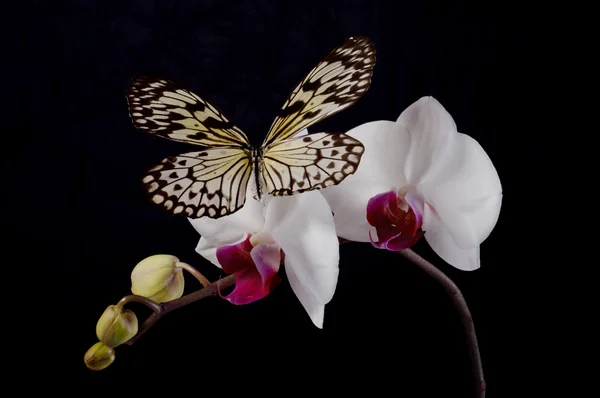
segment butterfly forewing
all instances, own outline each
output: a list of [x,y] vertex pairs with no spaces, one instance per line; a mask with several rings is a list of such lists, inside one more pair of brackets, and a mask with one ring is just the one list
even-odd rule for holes
[[332,51],[297,85],[275,119],[260,149],[252,149],[245,134],[238,128],[219,110],[195,94],[166,79],[142,76],[133,80],[127,91],[130,115],[135,127],[168,139],[199,145],[205,149],[167,158],[148,172],[143,180],[151,200],[171,214],[181,214],[191,218],[205,217],[218,218],[235,212],[243,207],[255,160],[260,166],[258,170],[254,170],[257,184],[264,180],[266,193],[277,196],[288,195],[335,185],[356,171],[365,148],[359,141],[345,134],[319,133],[293,138],[300,131],[319,121],[352,105],[368,90],[375,62],[375,49],[369,38],[351,37]]
[[310,190],[319,189],[338,184],[357,170],[364,148],[361,142],[345,134],[315,133],[272,144],[265,148],[263,161],[261,169],[266,186],[266,193],[276,196],[290,195]]
[[248,182],[252,172],[252,166],[251,157],[247,150],[238,148],[213,148],[200,151],[186,153],[164,159],[161,163],[149,170],[143,180],[152,202],[163,207],[166,211],[172,214],[182,214],[192,218],[197,218],[205,216],[212,218],[218,218],[235,212],[244,206]]
[[238,128],[218,109],[195,94],[178,86],[171,81],[164,79],[147,76],[139,76],[132,81],[126,93],[131,118],[135,127],[168,139],[209,147],[249,147],[249,141],[245,134]]
[[375,61],[375,47],[369,39],[364,37],[350,37],[340,46],[334,49],[311,70],[298,84],[286,101],[271,126],[264,141],[265,146],[277,141],[286,140],[305,128],[354,104],[369,89]]

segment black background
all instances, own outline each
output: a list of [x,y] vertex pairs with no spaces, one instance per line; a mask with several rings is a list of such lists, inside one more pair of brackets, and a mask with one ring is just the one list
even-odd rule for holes
[[[174,254],[214,280],[222,274],[194,252],[199,237],[185,218],[170,217],[148,201],[140,180],[145,171],[166,156],[191,150],[189,146],[150,136],[131,126],[124,93],[131,76],[145,72],[170,77],[219,107],[256,142],[260,142],[292,87],[314,64],[348,36],[367,35],[377,46],[377,61],[371,88],[357,104],[313,127],[311,131],[344,131],[371,120],[394,120],[408,106],[425,94],[435,96],[454,118],[460,131],[474,137],[488,153],[499,172],[505,195],[498,225],[481,247],[481,270],[464,273],[442,262],[422,240],[413,248],[449,275],[463,291],[478,332],[489,397],[519,396],[509,390],[508,381],[519,380],[518,361],[510,344],[515,314],[509,292],[516,287],[515,271],[523,265],[506,251],[520,222],[516,197],[522,194],[520,163],[535,153],[528,146],[535,136],[526,117],[532,73],[529,61],[537,50],[527,10],[510,8],[503,3],[407,1],[233,1],[24,2],[11,17],[5,49],[2,132],[7,141],[2,146],[2,224],[6,232],[4,258],[9,274],[2,279],[7,286],[12,338],[7,345],[17,353],[13,365],[30,376],[31,385],[64,389],[74,386],[81,392],[149,387],[190,394],[285,394],[302,391],[421,397],[473,397],[472,376],[462,327],[452,304],[438,284],[398,255],[378,250],[363,242],[341,246],[340,278],[334,298],[326,308],[324,330],[315,328],[285,280],[267,299],[239,308],[214,297],[171,313],[134,345],[117,347],[115,364],[100,373],[87,370],[81,358],[96,340],[95,323],[106,307],[129,293],[131,268],[144,257],[158,253]],[[142,307],[132,306],[141,319],[149,313]],[[189,278],[186,292],[198,286]]]

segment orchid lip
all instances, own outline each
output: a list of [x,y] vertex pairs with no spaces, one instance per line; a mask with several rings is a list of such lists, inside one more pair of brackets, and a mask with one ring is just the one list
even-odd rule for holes
[[420,196],[413,187],[404,187],[396,191],[390,191],[376,195],[369,200],[367,207],[367,219],[370,225],[374,227],[377,233],[378,240],[376,243],[373,238],[372,230],[369,231],[369,238],[374,247],[395,251],[406,249],[414,244],[424,234],[421,230],[422,220],[422,212],[420,210],[424,205]]
[[281,248],[275,243],[258,243],[254,247],[251,242],[251,236],[248,236],[244,241],[237,244],[221,246],[217,250],[217,258],[224,271],[230,273],[236,273],[236,284],[234,290],[226,296],[222,295],[218,286],[218,292],[221,297],[236,305],[248,304],[266,297],[282,280],[276,275],[282,260]]

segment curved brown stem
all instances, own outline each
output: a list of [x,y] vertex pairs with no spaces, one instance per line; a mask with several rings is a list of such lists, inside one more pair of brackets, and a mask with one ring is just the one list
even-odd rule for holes
[[477,398],[484,398],[486,391],[486,385],[484,377],[482,363],[476,334],[472,317],[464,297],[459,289],[452,280],[436,267],[410,249],[407,249],[397,252],[421,268],[430,276],[440,283],[449,295],[459,314],[462,323],[464,327],[468,345],[477,392]]
[[176,267],[184,269],[194,276],[203,286],[203,287],[207,287],[210,283],[207,278],[203,275],[197,270],[190,265],[186,263],[180,262],[176,263]]
[[130,302],[136,302],[141,303],[145,305],[151,309],[155,313],[160,313],[162,309],[159,304],[145,297],[137,295],[129,295],[122,298],[117,304],[118,307],[122,307],[126,304]]
[[234,284],[235,282],[235,275],[231,275],[210,284],[204,288],[174,300],[158,304],[155,303],[158,307],[151,316],[147,318],[145,322],[140,327],[137,334],[124,344],[132,345],[148,330],[160,319],[165,315],[172,311],[196,301],[207,297],[214,296],[218,293],[219,289],[224,289]]

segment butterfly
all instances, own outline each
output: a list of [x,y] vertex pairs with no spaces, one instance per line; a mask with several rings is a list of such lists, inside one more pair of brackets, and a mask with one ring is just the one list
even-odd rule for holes
[[315,133],[298,136],[296,135],[313,124],[354,104],[369,89],[375,61],[375,49],[373,43],[366,37],[350,37],[321,60],[295,87],[275,118],[261,147],[251,146],[248,137],[218,109],[192,92],[166,79],[144,76],[133,79],[126,92],[130,117],[135,127],[160,137],[201,146],[195,151],[166,158],[148,171],[142,180],[151,201],[173,215],[181,214],[191,218],[209,217],[215,219],[234,213],[244,206],[249,182],[252,177],[255,189],[254,198],[259,200],[265,193],[274,196],[290,195],[336,185],[357,170],[364,148],[360,141],[342,133]]

